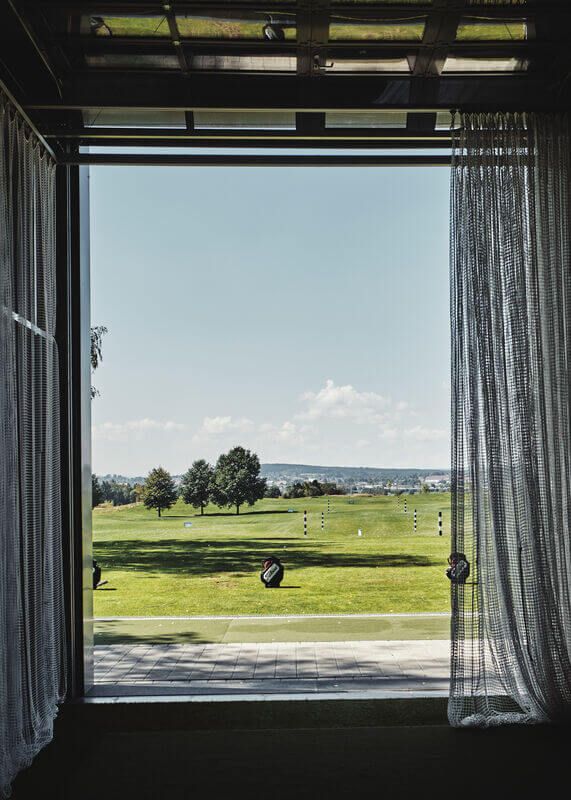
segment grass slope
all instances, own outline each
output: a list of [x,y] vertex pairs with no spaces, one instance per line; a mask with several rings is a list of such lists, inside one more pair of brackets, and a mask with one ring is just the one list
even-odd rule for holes
[[[246,615],[250,614],[367,613],[442,611],[449,610],[449,586],[444,574],[449,547],[449,495],[408,496],[408,513],[403,512],[403,501],[393,497],[331,497],[331,514],[327,515],[325,498],[298,500],[263,500],[237,516],[210,506],[203,518],[180,502],[161,518],[140,506],[94,509],[94,553],[109,584],[95,593],[95,616]],[[280,590],[265,590],[259,579],[262,558],[269,553],[281,557],[287,571]],[[443,510],[444,536],[437,536],[438,510]],[[303,508],[308,510],[308,537],[303,536]],[[418,510],[418,532],[413,534],[413,507]],[[321,510],[326,511],[326,530],[320,531]],[[192,528],[184,528],[184,521],[192,521]],[[363,536],[357,537],[357,528],[362,528]]]

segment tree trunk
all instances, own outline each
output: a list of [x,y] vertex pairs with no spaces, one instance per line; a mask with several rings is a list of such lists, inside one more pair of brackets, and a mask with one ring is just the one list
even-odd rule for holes
[[160,519],[161,515],[161,509],[162,508],[158,507],[158,516]]
[[239,515],[240,504],[236,504],[236,514]]
[[204,513],[204,507],[201,503],[201,517]]

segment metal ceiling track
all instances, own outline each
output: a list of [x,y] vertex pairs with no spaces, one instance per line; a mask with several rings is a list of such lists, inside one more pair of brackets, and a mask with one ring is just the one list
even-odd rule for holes
[[[0,6],[0,75],[39,133],[59,158],[80,148],[104,149],[109,155],[82,152],[74,163],[136,163],[238,165],[362,164],[368,166],[447,163],[453,133],[444,129],[438,111],[558,111],[571,109],[571,2],[548,0],[510,5],[466,0],[385,3],[302,0],[281,3],[246,0],[164,0],[12,0]],[[185,38],[182,15],[214,21],[278,21],[289,17],[296,36],[265,30],[239,29],[205,39],[205,27],[199,28],[201,38]],[[331,34],[331,23],[360,26],[421,22],[422,28],[414,42],[388,38],[336,39]],[[525,37],[465,37],[465,23],[515,23],[526,22]],[[292,112],[295,123],[285,131],[269,123],[240,129],[239,115],[248,112]],[[146,35],[146,26],[118,29],[144,35],[113,35],[113,21],[122,17],[161,18],[161,35]],[[236,124],[226,121],[222,127],[201,127],[199,113],[206,111],[236,113]],[[331,128],[330,112],[348,112],[350,121],[341,128]],[[407,112],[398,122],[373,121],[378,112]],[[147,148],[147,156],[125,153],[127,147]],[[222,153],[229,148],[245,151],[238,157]],[[294,152],[297,148],[315,151],[305,157]],[[172,150],[171,156],[152,152],[157,148]],[[276,55],[287,59],[281,66],[272,60]],[[191,148],[199,154],[189,155],[182,149]],[[95,29],[91,22],[103,18]],[[274,155],[276,147],[286,154]],[[102,114],[100,126],[93,123]]]

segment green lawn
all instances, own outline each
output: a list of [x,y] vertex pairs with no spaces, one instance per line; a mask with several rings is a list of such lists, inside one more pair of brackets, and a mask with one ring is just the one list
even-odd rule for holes
[[[263,500],[237,516],[210,506],[203,518],[180,502],[161,518],[141,506],[94,509],[94,553],[109,584],[95,593],[95,616],[134,616],[335,614],[445,611],[449,610],[449,585],[444,574],[449,547],[450,495],[408,496],[408,514],[403,512],[403,502],[394,497],[333,497],[324,532],[320,527],[321,511],[327,508],[326,499],[284,500]],[[262,558],[269,553],[281,557],[287,571],[280,590],[265,590],[259,579]],[[437,536],[438,511],[443,510],[444,536]],[[308,510],[308,537],[303,536],[303,508]],[[418,532],[413,534],[413,507],[418,510]],[[192,528],[184,528],[184,521],[192,521]]]

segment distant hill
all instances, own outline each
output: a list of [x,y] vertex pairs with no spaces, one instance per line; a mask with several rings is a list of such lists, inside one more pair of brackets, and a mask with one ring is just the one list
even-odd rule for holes
[[[435,475],[450,476],[450,469],[384,468],[330,466],[278,463],[265,463],[261,465],[261,475],[271,481],[284,481],[291,483],[297,480],[314,480],[329,481],[344,485],[360,483],[383,484],[390,480],[394,483],[403,486],[415,486],[424,478]],[[114,474],[99,475],[100,480],[114,481],[131,485],[145,482],[145,476],[126,476]],[[175,480],[179,480],[181,476],[174,475]]]
[[107,474],[105,475],[98,475],[99,480],[102,481],[114,482],[122,484],[127,484],[133,486],[136,484],[144,484],[147,476],[127,476],[116,474]]
[[375,484],[384,483],[389,480],[402,485],[413,485],[423,478],[437,474],[449,477],[450,469],[384,468],[329,466],[296,464],[274,463],[261,465],[261,472],[263,476],[271,480],[284,480],[289,481],[314,479],[331,481],[339,483],[358,483],[362,482]]

